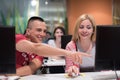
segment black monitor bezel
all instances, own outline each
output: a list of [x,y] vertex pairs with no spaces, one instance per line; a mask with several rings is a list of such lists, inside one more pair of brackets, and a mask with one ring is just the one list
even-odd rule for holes
[[1,40],[0,38],[1,45],[5,45],[1,47],[0,51],[1,55],[0,60],[0,74],[15,74],[16,72],[16,61],[15,46],[15,26],[10,26],[0,25],[0,32]]
[[[119,36],[120,32],[120,25],[97,25],[96,32],[96,48],[95,63],[95,69],[96,71],[101,70],[112,70],[116,69],[119,70],[120,68],[120,56],[119,56],[120,54],[116,54],[117,51],[114,51],[116,52],[114,53],[113,54],[115,47],[114,43],[113,43],[111,43],[112,41],[115,41],[115,44],[120,45],[118,44],[120,44],[120,42],[117,44],[118,41],[120,40],[120,37],[116,37]],[[103,49],[104,50],[106,54],[105,55],[101,54],[103,53]],[[116,40],[116,41],[113,39],[112,38],[112,37],[117,39]],[[108,44],[110,41],[111,44],[109,45],[105,45]],[[100,42],[100,40],[103,40],[103,43]],[[107,53],[107,52],[111,53],[110,55],[108,54]],[[113,49],[112,48],[111,50],[112,46],[113,44]],[[117,50],[120,50],[120,49],[117,48]],[[105,49],[109,49],[108,51]],[[110,40],[107,41],[107,39],[108,39]],[[113,36],[114,34],[116,36]],[[105,47],[108,46],[107,48]],[[106,34],[105,32],[106,30]],[[113,35],[111,35],[112,33]],[[117,40],[118,38],[119,40]],[[112,49],[113,51],[112,53]],[[106,39],[106,42],[105,40]]]

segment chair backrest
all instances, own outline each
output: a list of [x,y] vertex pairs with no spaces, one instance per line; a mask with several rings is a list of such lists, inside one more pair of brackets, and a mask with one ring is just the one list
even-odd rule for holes
[[72,37],[72,35],[64,35],[62,36],[61,37],[61,48],[64,49],[66,48],[67,43],[71,41]]

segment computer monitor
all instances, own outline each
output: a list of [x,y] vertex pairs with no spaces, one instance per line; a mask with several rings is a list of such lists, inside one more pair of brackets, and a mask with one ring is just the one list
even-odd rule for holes
[[0,74],[9,74],[16,73],[16,59],[15,56],[16,58],[15,53],[15,27],[13,26],[1,26],[0,24]]
[[61,48],[64,49],[66,48],[67,43],[71,41],[72,37],[72,35],[64,35],[62,36],[61,37]]
[[96,49],[95,64],[95,69],[98,70],[111,70],[118,69],[116,70],[120,69],[120,25],[116,26],[112,25],[99,25],[97,26],[96,39]]

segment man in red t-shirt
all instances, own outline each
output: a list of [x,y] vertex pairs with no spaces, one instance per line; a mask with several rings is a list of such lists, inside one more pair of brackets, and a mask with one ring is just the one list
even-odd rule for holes
[[[16,68],[17,75],[22,76],[23,76],[35,73],[37,69],[41,67],[42,66],[43,58],[42,56],[39,56],[33,53],[27,54],[29,53],[21,52],[20,52],[16,50],[16,66],[17,70]],[[28,22],[27,28],[23,36],[22,34],[17,34],[16,37],[16,43],[22,40],[29,40],[29,41],[37,43],[42,42],[43,39],[46,35],[46,31],[47,29],[43,19],[39,17],[31,17]]]

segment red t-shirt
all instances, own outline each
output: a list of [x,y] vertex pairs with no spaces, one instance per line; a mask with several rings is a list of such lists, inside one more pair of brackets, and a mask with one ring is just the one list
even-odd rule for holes
[[[18,68],[29,64],[30,61],[35,58],[39,59],[42,63],[43,60],[43,57],[41,56],[39,56],[35,54],[29,54],[22,52],[20,52],[16,50],[16,68]],[[17,34],[16,37],[16,43],[22,40],[26,40],[27,39],[24,35],[20,34]]]

